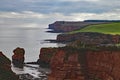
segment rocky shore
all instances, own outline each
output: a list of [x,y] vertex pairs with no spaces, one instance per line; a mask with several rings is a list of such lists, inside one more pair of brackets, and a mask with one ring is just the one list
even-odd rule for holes
[[[115,45],[120,43],[120,36],[118,35],[112,35],[99,33],[89,32],[81,32],[83,33],[69,34],[61,34],[57,36],[57,38],[56,42],[67,43],[67,45],[66,47],[56,48],[42,48],[41,51],[41,55],[40,53],[41,58],[40,59],[49,64],[51,69],[51,73],[48,76],[48,80],[118,80],[120,79],[119,75],[119,62],[116,62],[120,60],[119,59],[120,47]],[[67,32],[78,29],[82,28],[88,25],[92,25],[92,23],[86,24],[85,22],[85,26],[83,23],[75,22],[77,23],[71,22],[72,23],[61,21],[63,22],[56,22],[52,24],[49,25],[49,28],[56,32]],[[74,24],[79,25],[79,28],[77,25],[77,29]],[[80,24],[82,24],[82,27],[80,27]],[[72,26],[73,28],[70,27]],[[89,22],[88,20],[87,22]],[[68,26],[69,24],[69,28]],[[42,59],[43,58],[45,59]]]
[[[61,47],[51,48],[53,47],[45,48],[41,48],[40,50],[39,59],[34,62],[28,62],[26,63],[24,62],[25,58],[25,52],[24,48],[17,47],[17,48],[13,50],[12,62],[15,67],[23,68],[25,66],[37,69],[41,74],[37,75],[40,77],[35,77],[32,75],[28,73],[24,74],[20,74],[16,75],[11,69],[11,62],[1,51],[0,54],[0,80],[120,80],[120,61],[119,63],[120,57],[120,47],[115,45],[120,43],[120,35],[112,35],[99,33],[91,32],[81,32],[83,33],[67,34],[59,34],[56,39],[54,41],[62,43],[65,43],[66,45],[65,47]],[[93,22],[89,21],[79,22],[72,22],[58,21],[54,23],[49,25],[49,27],[51,30],[52,28],[54,32],[62,32],[60,33],[72,31],[78,29],[80,29],[87,26],[88,25],[108,23],[110,22]],[[28,64],[40,65],[38,66],[51,69],[52,70],[48,72],[50,73],[46,73],[40,69],[38,69],[39,68],[29,66]]]
[[[50,71],[50,70],[46,68],[45,67],[46,66],[41,66],[44,67],[44,68],[38,67],[30,66],[29,63],[25,63],[24,61],[25,57],[24,59],[25,50],[23,48],[17,47],[17,48],[13,50],[13,54],[14,53],[12,57],[12,61],[10,61],[1,51],[0,54],[0,80],[48,80],[48,77],[47,76]],[[21,68],[27,67],[31,69],[33,69],[38,71],[40,72],[36,74],[38,74],[37,77],[33,76],[34,75],[34,71],[31,75],[29,72],[24,74],[23,73],[19,74],[14,73],[11,68],[12,65],[12,63],[14,67],[17,67],[23,69]],[[30,62],[30,64],[35,65],[34,63],[36,63],[36,65],[40,65],[38,62],[37,64],[37,60],[36,62],[32,63],[34,62]]]
[[[40,60],[43,60],[47,65],[48,63],[51,70],[51,73],[49,74],[47,74],[43,72],[43,75],[38,78],[36,78],[33,76],[29,74],[19,74],[19,78],[15,73],[12,72],[11,67],[11,62],[8,58],[4,56],[2,52],[0,52],[1,65],[0,70],[1,68],[1,71],[5,72],[5,74],[1,72],[1,74],[0,75],[2,80],[38,80],[62,80],[66,79],[73,80],[97,80],[95,79],[102,80],[118,80],[120,79],[119,74],[120,69],[119,66],[119,62],[118,62],[120,58],[120,48],[116,47],[96,47],[95,49],[89,48],[81,48],[69,47],[65,46],[67,47],[51,48],[42,48],[40,52],[43,54],[40,54]],[[4,77],[8,75],[10,77]],[[2,62],[3,61],[5,62]]]

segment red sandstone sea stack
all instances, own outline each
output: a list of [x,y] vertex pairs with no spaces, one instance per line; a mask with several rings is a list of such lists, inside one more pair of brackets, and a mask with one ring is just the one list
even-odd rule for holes
[[14,66],[18,67],[22,67],[24,63],[24,58],[25,60],[24,56],[25,54],[25,50],[22,48],[17,47],[17,48],[13,50],[14,55],[12,57],[12,62]]

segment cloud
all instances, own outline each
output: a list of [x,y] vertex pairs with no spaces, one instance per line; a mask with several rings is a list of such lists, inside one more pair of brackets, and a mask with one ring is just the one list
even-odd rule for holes
[[95,2],[100,0],[59,0],[60,1],[67,2],[65,1],[70,2],[79,2],[84,1],[87,2],[85,1],[90,2],[94,2],[95,1]]
[[90,19],[107,20],[120,20],[120,9],[115,10],[110,12],[100,13],[72,13],[68,15],[66,15],[62,13],[51,13],[47,14],[39,13],[31,11],[15,12],[0,12],[0,26],[3,27],[8,26],[20,28],[38,28],[42,27],[47,28],[48,26],[48,24],[50,24],[56,21],[81,21]]
[[[120,9],[116,9],[116,10],[110,12],[100,13],[72,13],[68,15],[67,15],[60,13],[52,13],[46,14],[29,11],[17,12],[0,12],[0,20],[5,19],[11,19],[11,21],[15,19],[20,20],[24,20],[24,21],[26,20],[31,21],[31,20],[36,22],[41,21],[47,23],[54,21],[64,21],[64,20],[68,21],[72,20],[70,21],[80,21],[88,19],[120,19]],[[1,22],[3,22],[2,20]]]
[[25,19],[30,18],[35,18],[38,19],[36,18],[41,19],[47,17],[43,15],[45,14],[42,14],[30,11],[24,11],[22,12],[0,12],[0,18],[14,18],[23,19],[27,18]]
[[33,3],[38,2],[54,2],[52,3],[57,2],[77,2],[86,1],[91,2],[98,1],[100,0],[56,0],[58,1],[54,0],[50,1],[52,0],[23,0],[23,2],[29,2]]
[[30,11],[36,12],[44,14],[57,13],[61,13],[65,15],[66,13],[66,15],[69,14],[67,15],[74,13],[102,13],[117,9],[120,9],[120,0],[51,0],[53,1],[49,0],[16,0],[18,1],[14,0],[0,0],[0,11],[11,11],[15,12]]
[[95,20],[120,20],[120,14],[119,16],[120,12],[118,13],[112,12],[108,12],[106,13],[97,14],[93,13],[82,13],[78,14],[80,13],[75,14],[77,13],[71,15],[77,17],[73,19],[77,20],[81,20],[79,19],[84,20],[90,19]]

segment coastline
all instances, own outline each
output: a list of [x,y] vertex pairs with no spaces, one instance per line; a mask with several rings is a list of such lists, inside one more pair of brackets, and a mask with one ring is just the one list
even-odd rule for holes
[[[34,79],[49,80],[63,79],[78,80],[84,80],[93,77],[105,80],[106,79],[112,79],[113,77],[111,76],[114,73],[115,78],[119,78],[118,73],[117,75],[115,70],[111,71],[113,72],[108,72],[111,70],[111,66],[116,69],[117,69],[118,65],[111,65],[118,60],[120,59],[115,59],[115,58],[120,55],[118,54],[120,50],[119,47],[118,47],[113,44],[116,44],[120,42],[120,36],[118,35],[111,35],[98,33],[84,32],[76,34],[72,34],[72,37],[71,34],[64,34],[64,32],[60,32],[63,34],[58,34],[56,40],[50,39],[43,40],[49,43],[62,43],[66,44],[66,46],[58,47],[44,47],[40,49],[39,57],[37,61],[36,59],[36,62],[24,62],[24,57],[23,53],[21,57],[21,54],[19,57],[19,52],[22,53],[21,51],[14,52],[16,56],[18,55],[18,57],[15,57],[15,59],[20,59],[18,60],[17,61],[19,65],[19,60],[22,60],[22,69],[29,68],[32,70],[38,70],[35,72],[22,74],[18,74],[20,79],[21,80],[29,79],[34,80]],[[99,70],[103,71],[103,73],[99,73]],[[113,62],[109,61],[109,59],[113,60]],[[99,59],[103,57],[104,57],[103,60]],[[101,36],[102,38],[100,39],[99,37]],[[107,76],[102,76],[104,74]],[[110,57],[108,56],[112,56],[112,58]],[[108,71],[106,74],[106,70]],[[97,76],[95,75],[93,74],[97,74]],[[68,30],[72,30],[72,27],[71,29]],[[39,72],[38,73],[38,74],[35,73]],[[35,76],[36,74],[37,76],[37,77]],[[63,37],[58,37],[61,36]],[[93,71],[95,70],[96,72]],[[92,73],[93,75],[90,74]],[[105,59],[105,63],[104,61]],[[82,67],[82,71],[81,69]],[[87,69],[87,73],[86,71]],[[108,74],[112,74],[110,75]],[[89,42],[90,41],[92,42]],[[115,53],[117,54],[114,54]],[[14,59],[13,60],[14,62]],[[35,67],[36,66],[38,67]],[[46,71],[47,70],[49,71]],[[75,74],[77,75],[74,75]]]

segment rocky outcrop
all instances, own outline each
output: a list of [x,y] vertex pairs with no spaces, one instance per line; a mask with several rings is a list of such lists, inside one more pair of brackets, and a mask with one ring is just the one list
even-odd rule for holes
[[17,48],[13,50],[14,55],[12,57],[12,61],[13,65],[17,67],[21,67],[22,69],[24,62],[25,57],[24,59],[25,51],[23,48],[17,47]]
[[81,33],[69,34],[59,34],[57,37],[57,42],[65,43],[70,42],[77,41],[75,40],[79,41],[84,44],[95,45],[110,44],[116,44],[120,42],[120,35],[115,35],[105,34],[93,32],[79,32]]
[[37,62],[37,64],[38,64],[42,67],[50,67],[50,64],[49,64],[52,56],[56,53],[57,49],[58,48],[41,48],[39,58]]
[[[120,57],[120,48],[115,47],[111,48],[106,47],[106,48],[101,47],[95,50],[96,49],[79,48],[79,49],[71,47],[62,47],[64,48],[60,48],[56,49],[56,52],[48,59],[50,60],[44,59],[45,60],[49,61],[50,66],[51,70],[51,72],[48,76],[48,80],[80,80],[118,80],[120,79],[119,74],[120,76],[120,67],[119,63]],[[48,50],[45,54],[49,54]],[[52,52],[52,47],[51,50]],[[53,50],[54,52],[54,47]],[[47,55],[46,58],[48,57]],[[43,51],[42,53],[44,53]],[[51,52],[50,54],[52,54]],[[46,49],[47,51],[47,48]]]
[[71,31],[80,29],[85,27],[89,25],[98,24],[104,23],[108,23],[109,22],[96,21],[98,22],[93,21],[92,23],[92,21],[88,21],[84,22],[85,21],[81,22],[80,21],[78,22],[74,22],[70,21],[72,22],[62,21],[57,21],[52,24],[49,24],[49,29],[50,29],[54,30],[50,32],[70,32]]
[[119,80],[120,78],[120,67],[119,63],[120,65],[119,59],[120,61],[120,50],[118,51],[99,51],[95,52],[91,51],[87,52],[86,58],[87,60],[88,74],[89,78],[97,78],[101,80]]
[[[79,60],[79,55],[77,51],[78,51],[77,49],[68,47],[61,47],[59,48],[43,48],[41,49],[40,58],[39,60],[41,60],[45,62],[49,63],[50,67],[52,71],[48,76],[48,80],[58,80],[56,79],[62,80],[66,79],[73,80],[84,80],[84,76],[82,75],[84,75],[83,71],[81,71],[82,68],[80,63]],[[83,64],[82,65],[83,67]]]
[[52,57],[50,65],[51,65],[51,67],[52,71],[48,77],[48,80],[84,80],[84,78],[83,74],[81,70],[82,69],[78,59],[78,53],[72,54],[68,56],[67,57],[65,51],[61,50],[57,50],[59,51]]
[[1,51],[0,54],[0,80],[19,80],[17,75],[14,73],[13,72],[11,69],[11,62]]

